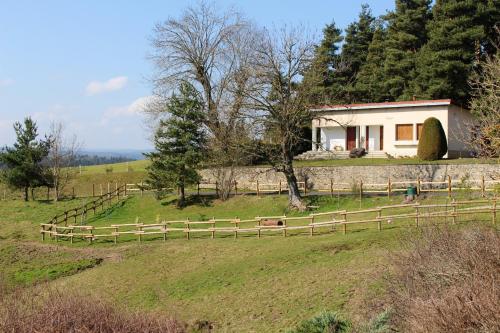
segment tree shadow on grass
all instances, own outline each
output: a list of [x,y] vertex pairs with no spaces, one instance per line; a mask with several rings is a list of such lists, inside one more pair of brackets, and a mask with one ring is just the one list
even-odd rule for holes
[[[217,198],[214,196],[206,196],[208,195],[201,196],[195,195],[191,195],[186,197],[184,207],[180,207],[177,209],[181,210],[190,206],[204,207],[212,207],[213,205],[213,201]],[[162,206],[176,205],[178,200],[179,199],[176,198],[168,200],[163,200],[161,203]]]

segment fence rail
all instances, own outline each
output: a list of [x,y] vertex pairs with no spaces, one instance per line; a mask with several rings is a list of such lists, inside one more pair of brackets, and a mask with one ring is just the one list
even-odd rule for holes
[[97,211],[101,210],[102,211],[106,208],[110,208],[113,204],[114,199],[116,204],[122,198],[126,197],[127,193],[126,186],[117,186],[114,190],[99,196],[95,199],[80,206],[65,211],[53,217],[50,222],[51,225],[57,225],[63,223],[67,226],[69,220],[73,219],[73,223],[76,223],[79,217],[82,224],[87,218],[89,213],[93,213],[95,215]]
[[363,224],[376,223],[378,231],[382,231],[384,223],[391,224],[398,220],[413,221],[414,226],[419,227],[426,218],[438,218],[451,219],[451,223],[455,224],[460,216],[466,215],[491,214],[491,222],[496,225],[497,213],[497,198],[491,199],[460,201],[455,201],[445,204],[436,204],[422,205],[418,203],[410,204],[389,205],[370,209],[351,211],[341,210],[312,214],[300,217],[274,216],[257,217],[244,220],[238,218],[230,219],[219,219],[213,218],[206,221],[177,220],[171,221],[161,221],[158,216],[155,223],[145,224],[136,219],[135,223],[125,224],[114,224],[107,226],[77,225],[70,225],[60,226],[54,223],[40,224],[40,232],[44,241],[47,234],[55,240],[69,239],[72,244],[75,238],[86,240],[91,243],[99,239],[112,239],[116,244],[120,237],[129,236],[137,237],[137,241],[141,242],[145,236],[155,236],[162,235],[164,240],[174,234],[181,235],[189,240],[193,234],[197,233],[215,238],[217,234],[232,234],[236,239],[241,234],[253,234],[259,238],[265,233],[274,232],[282,233],[285,238],[288,232],[306,230],[311,237],[319,230],[326,228],[330,231],[334,231],[338,227],[342,227],[343,234],[347,234],[348,226]]

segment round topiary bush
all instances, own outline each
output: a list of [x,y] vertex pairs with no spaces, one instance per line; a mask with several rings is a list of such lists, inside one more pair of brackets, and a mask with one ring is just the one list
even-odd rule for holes
[[443,157],[447,152],[447,141],[445,133],[443,128],[440,122],[437,118],[432,117],[425,120],[419,140],[417,154],[420,159],[425,160],[437,160]]

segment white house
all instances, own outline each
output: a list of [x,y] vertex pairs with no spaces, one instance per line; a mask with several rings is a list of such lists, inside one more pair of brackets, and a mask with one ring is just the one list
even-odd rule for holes
[[394,102],[323,106],[312,109],[314,116],[312,123],[312,151],[304,154],[303,158],[312,158],[316,155],[342,155],[354,148],[365,148],[370,156],[384,157],[388,155],[396,157],[416,155],[419,138],[423,123],[427,118],[432,117],[439,119],[445,131],[448,142],[448,157],[469,156],[468,148],[463,143],[467,125],[471,123],[472,117],[468,110],[456,105],[449,99],[443,100],[429,100]]

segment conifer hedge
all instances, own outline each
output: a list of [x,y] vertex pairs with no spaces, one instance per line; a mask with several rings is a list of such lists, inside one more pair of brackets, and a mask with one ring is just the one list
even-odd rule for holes
[[420,159],[425,160],[437,160],[442,158],[446,153],[448,149],[446,136],[443,128],[440,122],[437,118],[431,117],[425,120],[419,140],[417,154]]

